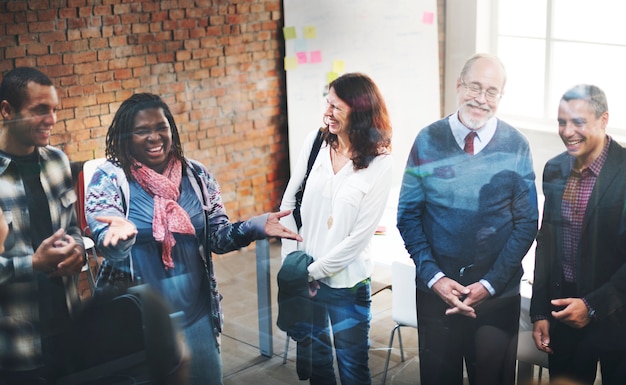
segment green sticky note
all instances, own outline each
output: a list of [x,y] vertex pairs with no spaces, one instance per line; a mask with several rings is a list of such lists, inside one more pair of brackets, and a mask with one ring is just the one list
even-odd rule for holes
[[295,27],[291,26],[292,27],[284,27],[283,29],[284,39],[287,40],[295,39],[297,37],[296,35],[296,31]]

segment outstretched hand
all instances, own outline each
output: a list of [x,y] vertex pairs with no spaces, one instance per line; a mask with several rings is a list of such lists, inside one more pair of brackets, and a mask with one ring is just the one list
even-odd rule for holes
[[268,237],[277,237],[291,239],[296,240],[301,242],[303,240],[301,236],[297,233],[292,231],[284,226],[279,222],[280,218],[284,217],[291,214],[291,210],[285,210],[280,212],[270,213],[265,226],[265,232]]
[[136,226],[131,222],[124,218],[115,216],[100,216],[95,219],[101,222],[107,223],[109,227],[106,231],[102,245],[105,247],[111,246],[115,247],[120,240],[127,240],[133,237],[137,234]]

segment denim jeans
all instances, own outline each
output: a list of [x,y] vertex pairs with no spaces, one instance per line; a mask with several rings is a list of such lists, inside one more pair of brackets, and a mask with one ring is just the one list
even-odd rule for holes
[[371,377],[368,363],[369,355],[369,334],[371,315],[370,282],[368,278],[351,288],[335,289],[321,283],[317,294],[314,298],[314,313],[312,342],[312,373],[309,384],[316,385],[333,385],[337,383],[333,366],[333,348],[330,335],[331,327],[333,333],[332,340],[334,344],[340,379],[342,385],[371,385]]
[[187,345],[190,351],[189,376],[189,385],[222,385],[222,362],[219,349],[216,345],[216,341],[209,315],[207,314],[192,324],[186,327],[184,331]]

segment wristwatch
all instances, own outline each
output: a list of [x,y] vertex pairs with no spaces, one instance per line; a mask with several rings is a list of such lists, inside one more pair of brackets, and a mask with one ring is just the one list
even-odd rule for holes
[[592,320],[594,319],[596,315],[596,310],[591,307],[585,298],[582,298],[582,299],[588,310],[587,315],[590,320]]
[[589,318],[589,319],[593,320],[595,318],[596,314],[596,313],[595,309],[591,308],[590,307],[587,314]]

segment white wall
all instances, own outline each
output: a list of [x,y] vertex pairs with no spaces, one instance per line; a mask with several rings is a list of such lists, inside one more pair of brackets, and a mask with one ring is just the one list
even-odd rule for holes
[[321,127],[328,72],[332,71],[334,61],[344,62],[343,72],[363,72],[370,76],[379,87],[388,107],[393,127],[394,185],[399,185],[409,151],[415,137],[420,129],[439,118],[439,66],[436,0],[284,0],[285,27],[295,27],[298,37],[302,37],[305,26],[315,26],[317,33],[316,39],[286,39],[286,57],[294,57],[299,50],[308,52],[321,51],[322,61],[318,63],[305,63],[287,71],[287,98],[289,133],[290,160],[292,168],[299,153],[303,139],[307,133]]

